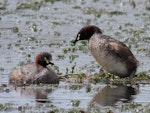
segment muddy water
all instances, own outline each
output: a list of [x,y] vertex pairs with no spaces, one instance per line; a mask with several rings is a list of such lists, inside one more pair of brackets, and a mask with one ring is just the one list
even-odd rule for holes
[[[76,47],[71,46],[70,41],[75,38],[76,35],[80,28],[86,25],[91,24],[99,26],[103,31],[103,33],[111,36],[123,42],[130,47],[132,51],[140,62],[140,65],[137,71],[140,72],[145,71],[149,71],[150,67],[150,31],[149,33],[150,25],[150,0],[136,0],[135,4],[129,0],[89,0],[90,1],[82,0],[64,0],[60,1],[50,0],[48,2],[41,0],[1,0],[0,3],[0,63],[1,61],[0,70],[1,77],[0,80],[0,84],[8,84],[8,76],[11,70],[24,62],[33,61],[36,54],[43,51],[51,52],[53,56],[53,61],[56,66],[54,67],[58,73],[66,74],[67,69],[69,74],[73,66],[75,66],[75,72],[84,72],[89,74],[99,72],[100,66],[95,61],[88,50],[87,47],[80,43],[78,43]],[[73,108],[72,102],[76,100],[80,100],[79,106],[74,108],[87,110],[90,103],[98,92],[102,90],[111,92],[123,89],[128,93],[134,87],[119,86],[116,88],[108,88],[104,82],[97,85],[92,84],[92,90],[90,93],[86,93],[86,86],[83,85],[82,87],[76,90],[69,89],[72,84],[61,82],[58,88],[46,89],[45,91],[42,87],[43,93],[42,98],[48,101],[49,105],[35,101],[39,92],[36,88],[29,90],[30,88],[26,88],[14,89],[10,86],[1,86],[0,97],[0,104],[9,104],[13,106],[11,110],[15,112],[25,109],[26,110],[38,112],[45,110],[45,112],[51,110],[49,109],[50,104],[59,109],[67,110]],[[113,106],[118,103],[122,103],[121,99],[123,98],[129,100],[126,102],[134,102],[147,104],[150,103],[150,85],[139,84],[138,88],[135,88],[136,92],[127,96],[121,96],[127,94],[124,92],[118,92],[118,98],[113,100],[107,100],[112,102]],[[102,98],[106,94],[100,94]],[[104,99],[102,102],[98,101],[104,104]],[[24,94],[25,90],[28,92]],[[108,96],[113,98],[110,94]],[[121,112],[117,110],[116,112]]]

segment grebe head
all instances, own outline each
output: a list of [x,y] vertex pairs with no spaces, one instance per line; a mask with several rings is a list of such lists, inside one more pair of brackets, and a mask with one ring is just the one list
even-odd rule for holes
[[74,42],[74,46],[75,45],[77,41],[82,40],[89,40],[91,36],[95,33],[103,34],[102,33],[102,31],[97,27],[93,25],[90,25],[83,27],[78,33]]
[[44,67],[47,68],[47,65],[52,64],[50,65],[54,65],[55,64],[51,62],[52,58],[52,55],[51,54],[47,52],[45,52],[38,54],[36,57],[36,62],[35,60],[37,68],[39,65]]

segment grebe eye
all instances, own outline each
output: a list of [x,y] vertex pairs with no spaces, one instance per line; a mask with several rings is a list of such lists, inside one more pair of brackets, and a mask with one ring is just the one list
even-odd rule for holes
[[78,40],[80,40],[80,34],[78,34],[77,39]]
[[49,60],[45,57],[44,58],[45,62],[48,64],[49,64]]

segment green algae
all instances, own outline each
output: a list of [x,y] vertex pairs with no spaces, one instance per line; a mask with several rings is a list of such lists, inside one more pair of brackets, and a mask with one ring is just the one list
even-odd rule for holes
[[83,46],[85,46],[89,43],[88,42],[87,40],[83,40],[81,41],[80,41]]
[[72,8],[77,9],[81,9],[81,7],[79,6],[75,6]]
[[148,6],[147,5],[146,10],[150,11],[150,7]]
[[[66,70],[61,70],[61,66],[54,66],[57,73],[61,73],[66,71],[66,73],[70,78],[68,79],[69,83],[77,83],[78,85],[75,84],[70,86],[70,91],[75,90],[77,91],[83,87],[87,88],[86,89],[86,93],[91,93],[93,88],[92,85],[95,84],[118,84],[122,83],[129,84],[149,84],[150,80],[149,79],[149,72],[143,72],[137,73],[136,77],[132,79],[128,78],[122,79],[114,75],[106,74],[102,72],[91,75],[81,72],[76,72],[74,64],[72,67],[72,64],[78,56],[76,58],[76,53],[72,52],[79,51],[83,51],[83,53],[87,54],[86,50],[89,52],[86,46],[87,43],[80,41],[81,45],[74,47],[65,47],[68,43],[68,39],[64,38],[67,40],[67,44],[60,42],[51,42],[51,38],[47,38],[43,44],[42,39],[38,40],[36,33],[42,35],[42,31],[44,31],[48,28],[42,30],[38,29],[38,24],[31,24],[30,31],[23,30],[20,26],[23,26],[21,19],[20,25],[17,24],[14,26],[15,20],[12,28],[10,27],[13,33],[19,37],[19,41],[16,41],[15,46],[17,47],[14,47],[12,42],[5,43],[9,50],[13,51],[14,54],[19,52],[15,50],[19,48],[23,51],[29,52],[25,46],[27,46],[24,42],[23,37],[26,37],[26,42],[31,42],[31,44],[38,43],[38,46],[31,45],[38,51],[47,50],[54,51],[57,53],[57,49],[61,47],[62,53],[57,54],[64,57],[59,59],[63,63],[69,57],[70,67],[66,67],[65,66]],[[17,5],[18,9],[14,11],[6,11],[7,8],[4,4],[0,10],[2,11],[6,10],[5,12],[1,12],[2,16],[0,21],[3,22],[5,14],[12,14],[20,18],[29,19],[38,18],[39,19],[43,19],[42,21],[50,23],[57,29],[58,25],[60,30],[60,31],[52,31],[55,36],[59,36],[61,39],[64,35],[69,36],[73,34],[67,34],[59,32],[61,31],[68,31],[60,28],[67,25],[59,21],[62,18],[55,18],[53,21],[53,15],[51,10],[48,10],[51,6],[56,12],[54,14],[59,17],[59,7],[53,7],[55,4],[49,6],[49,4],[43,2],[49,2],[54,3],[57,1],[67,3],[74,2],[71,7],[75,10],[82,10],[86,15],[83,14],[83,16],[90,14],[94,15],[94,18],[90,17],[84,18],[80,17],[80,12],[77,16],[79,16],[77,19],[80,23],[74,20],[68,22],[67,27],[77,25],[83,26],[82,25],[94,24],[98,23],[98,25],[104,27],[104,29],[108,29],[104,26],[110,27],[117,26],[112,23],[106,24],[106,20],[102,19],[103,23],[95,19],[95,18],[99,18],[103,16],[103,14],[109,15],[113,17],[126,15],[126,13],[118,10],[110,11],[107,9],[88,8],[82,9],[83,3],[75,5],[76,1],[62,0],[64,1],[56,0],[43,0],[45,1],[35,3],[35,1],[22,3],[19,1]],[[127,22],[123,23],[119,23],[119,26],[115,33],[115,36],[122,37],[122,33],[127,34],[128,41],[127,39],[126,43],[130,45],[132,49],[136,43],[142,43],[142,46],[137,45],[136,51],[140,52],[144,52],[144,56],[148,49],[144,47],[149,43],[149,37],[146,32],[149,24],[145,23],[147,27],[143,25],[144,29],[139,28],[137,29],[132,21]],[[6,111],[9,112],[18,112],[16,111],[23,112],[40,112],[40,110],[46,112],[46,108],[51,113],[60,113],[60,112],[64,113],[68,112],[73,113],[83,113],[87,110],[82,110],[77,106],[72,106],[76,108],[66,110],[64,107],[62,111],[61,108],[55,106],[51,103],[42,104],[35,107],[28,104],[22,106],[20,105],[15,106],[15,102],[5,104],[1,103],[0,106],[2,112]],[[144,105],[135,102],[134,103],[120,104],[119,108],[126,112],[131,111],[136,113],[138,112],[149,113],[150,107],[149,109],[150,104]],[[105,111],[98,110],[96,106],[90,106],[91,110],[88,112],[95,113],[110,113],[114,111],[107,107]],[[141,17],[148,15],[149,7],[147,5],[145,13],[134,15],[132,16],[137,16],[137,18]],[[39,13],[35,17],[34,14],[26,14],[31,12],[22,12],[19,10],[34,10],[35,13]],[[5,73],[9,71],[6,67],[2,67],[1,73]],[[49,14],[47,15],[43,14],[36,12],[41,9]],[[22,57],[26,56],[31,58],[32,54],[26,54],[24,55],[20,55],[22,61]],[[4,34],[2,30],[0,37],[3,41],[3,37],[5,37],[5,32]],[[44,36],[52,35],[50,30],[49,34],[43,32]],[[48,8],[46,10],[42,9],[43,6]],[[31,17],[27,18],[25,17],[29,15],[33,15]],[[9,92],[9,88],[3,91]],[[44,46],[47,45],[50,47],[48,49]],[[89,84],[84,85],[86,80]],[[131,2],[133,1],[133,7],[135,2],[132,0],[129,1]],[[0,46],[3,50],[3,43]],[[18,53],[17,60],[20,60]],[[46,84],[39,84],[44,87]],[[125,29],[124,27],[130,27],[133,29],[127,28]],[[35,53],[31,49],[31,53]],[[79,100],[81,104],[83,100]],[[98,3],[97,0],[92,0]],[[16,62],[16,55],[15,57],[15,64]],[[132,38],[128,37],[129,34]],[[68,15],[67,18],[71,18]],[[76,16],[72,17],[76,19]],[[86,23],[82,23],[83,20]],[[71,24],[75,22],[77,24]],[[28,36],[32,36],[29,39]],[[41,48],[41,44],[44,48]],[[139,3],[137,6],[137,11]],[[122,31],[118,31],[118,29],[121,30]],[[5,0],[7,4],[7,0]],[[12,18],[11,16],[10,22]],[[74,31],[73,35],[75,35]],[[53,57],[57,57],[57,55]],[[117,0],[114,1],[118,2]],[[29,32],[33,31],[32,33]],[[54,50],[51,49],[54,48]],[[140,53],[137,54],[140,55]],[[32,38],[33,35],[33,40]],[[71,66],[71,71],[70,69]],[[87,69],[89,68],[84,68]],[[148,19],[149,22],[149,18]]]
[[112,11],[108,13],[111,15],[122,15],[127,14],[125,12],[117,11]]
[[87,94],[89,92],[91,92],[91,87],[92,89],[91,84],[87,84],[86,86],[86,90]]
[[18,27],[14,27],[13,26],[12,31],[15,33],[19,32],[19,28]]
[[117,11],[119,10],[113,11],[108,11],[105,9],[100,9],[90,8],[86,8],[88,9],[83,9],[81,10],[85,13],[83,14],[91,14],[96,15],[94,16],[98,18],[101,17],[102,14],[115,15],[125,15],[126,13],[127,12]]
[[7,49],[9,49],[13,46],[12,45],[10,42],[7,46]]
[[78,55],[73,55],[73,54],[69,56],[70,62],[71,63],[76,59],[74,58],[78,58],[80,56]]
[[60,67],[55,65],[53,66],[57,74],[61,74],[59,68]]
[[77,107],[80,105],[80,100],[71,100],[71,105]]
[[3,72],[4,72],[4,68],[2,67],[0,67],[0,71]]
[[70,43],[71,46],[75,46],[74,41],[76,40],[71,40]]
[[[41,105],[37,105],[36,108],[37,109],[42,110],[42,106],[43,107],[46,109],[50,108],[49,109],[48,111],[47,109],[47,113],[61,113],[59,112],[64,113],[86,113],[86,111],[79,108],[78,109],[78,104],[80,104],[80,100],[75,100],[70,102],[75,103],[75,106],[73,106],[77,108],[75,108],[69,109],[65,111],[65,110],[57,108],[57,107],[50,103],[46,103],[46,105],[45,106]],[[132,103],[128,103],[123,105],[119,105],[120,109],[121,109],[120,112],[124,112],[131,111],[133,113],[149,113],[150,108],[149,105],[150,104],[143,105],[139,103],[133,102]],[[34,107],[30,106],[27,103],[26,106],[16,106],[10,103],[5,103],[7,104],[0,104],[0,111],[6,111],[4,112],[13,111],[17,110],[15,111],[26,112],[33,112]],[[96,104],[95,106],[93,102],[93,105],[89,105],[89,109],[92,109],[88,111],[91,113],[114,113],[116,112],[112,109],[108,107],[105,108],[105,110],[101,110],[96,107]],[[35,109],[34,113],[36,111]]]
[[144,84],[149,83],[150,79],[150,77],[149,72],[145,71],[143,72],[141,72],[137,73],[135,77],[131,78],[130,77],[122,78],[119,77],[111,74],[109,73],[107,74],[103,72],[92,74],[94,75],[88,75],[85,73],[81,73],[83,72],[76,74],[69,74],[68,77],[69,77],[68,80],[69,82],[84,83],[84,80],[82,79],[88,80],[88,83],[92,83],[95,84],[100,83],[115,84],[122,84],[120,83],[127,84]]
[[56,31],[54,33],[55,36],[60,36],[62,34],[60,32]]
[[0,3],[0,10],[6,10],[7,5],[8,1],[6,0],[4,0],[4,1]]
[[57,0],[44,0],[45,2],[49,2],[53,3]]
[[83,13],[86,14],[92,14],[96,16],[94,17],[101,17],[102,14],[107,13],[109,13],[104,9],[100,9],[98,10],[93,8],[89,8],[87,9],[82,9]]
[[65,57],[65,55],[63,54],[60,55],[60,54],[56,56],[60,59],[64,59]]
[[33,1],[35,2],[25,3],[18,3],[16,9],[17,10],[30,9],[35,10],[39,10],[43,4],[43,2]]

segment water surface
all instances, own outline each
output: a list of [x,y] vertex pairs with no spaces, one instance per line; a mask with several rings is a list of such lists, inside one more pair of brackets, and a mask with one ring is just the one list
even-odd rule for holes
[[[54,67],[58,73],[66,74],[66,72],[71,73],[72,67],[75,66],[74,73],[83,72],[90,74],[98,73],[101,68],[89,52],[87,46],[85,46],[81,43],[78,43],[76,47],[70,45],[70,41],[74,39],[78,31],[84,26],[90,24],[99,26],[102,29],[103,33],[111,36],[125,43],[131,50],[139,61],[140,65],[137,72],[148,71],[150,70],[150,31],[149,33],[150,25],[150,0],[136,0],[135,4],[129,0],[89,0],[90,1],[82,0],[66,0],[58,1],[60,0],[46,2],[46,0],[0,0],[0,61],[1,62],[0,69],[1,78],[0,79],[0,104],[8,106],[7,112],[15,111],[14,112],[24,111],[29,112],[46,112],[56,108],[63,112],[73,108],[80,109],[87,111],[92,111],[89,106],[91,102],[93,102],[98,97],[97,101],[95,105],[103,109],[105,113],[105,106],[111,106],[111,109],[115,112],[132,112],[132,109],[126,111],[126,110],[121,111],[119,106],[124,105],[123,103],[134,103],[142,104],[146,109],[150,102],[150,84],[138,84],[138,86],[114,86],[112,85],[108,86],[104,83],[92,84],[92,90],[88,94],[86,91],[86,85],[82,84],[78,89],[74,90],[71,89],[72,83],[65,82],[61,82],[58,87],[38,88],[34,86],[34,88],[30,87],[24,88],[15,88],[8,85],[8,77],[11,70],[24,62],[30,61],[34,61],[35,55],[40,52],[45,51],[51,52],[53,56],[53,61],[56,66]],[[75,107],[72,103],[78,103],[79,99],[79,106]],[[114,92],[114,95],[109,95],[106,101],[106,94],[110,94]],[[46,100],[46,103],[42,103],[40,99]],[[42,92],[41,96],[39,96],[39,92]]]

